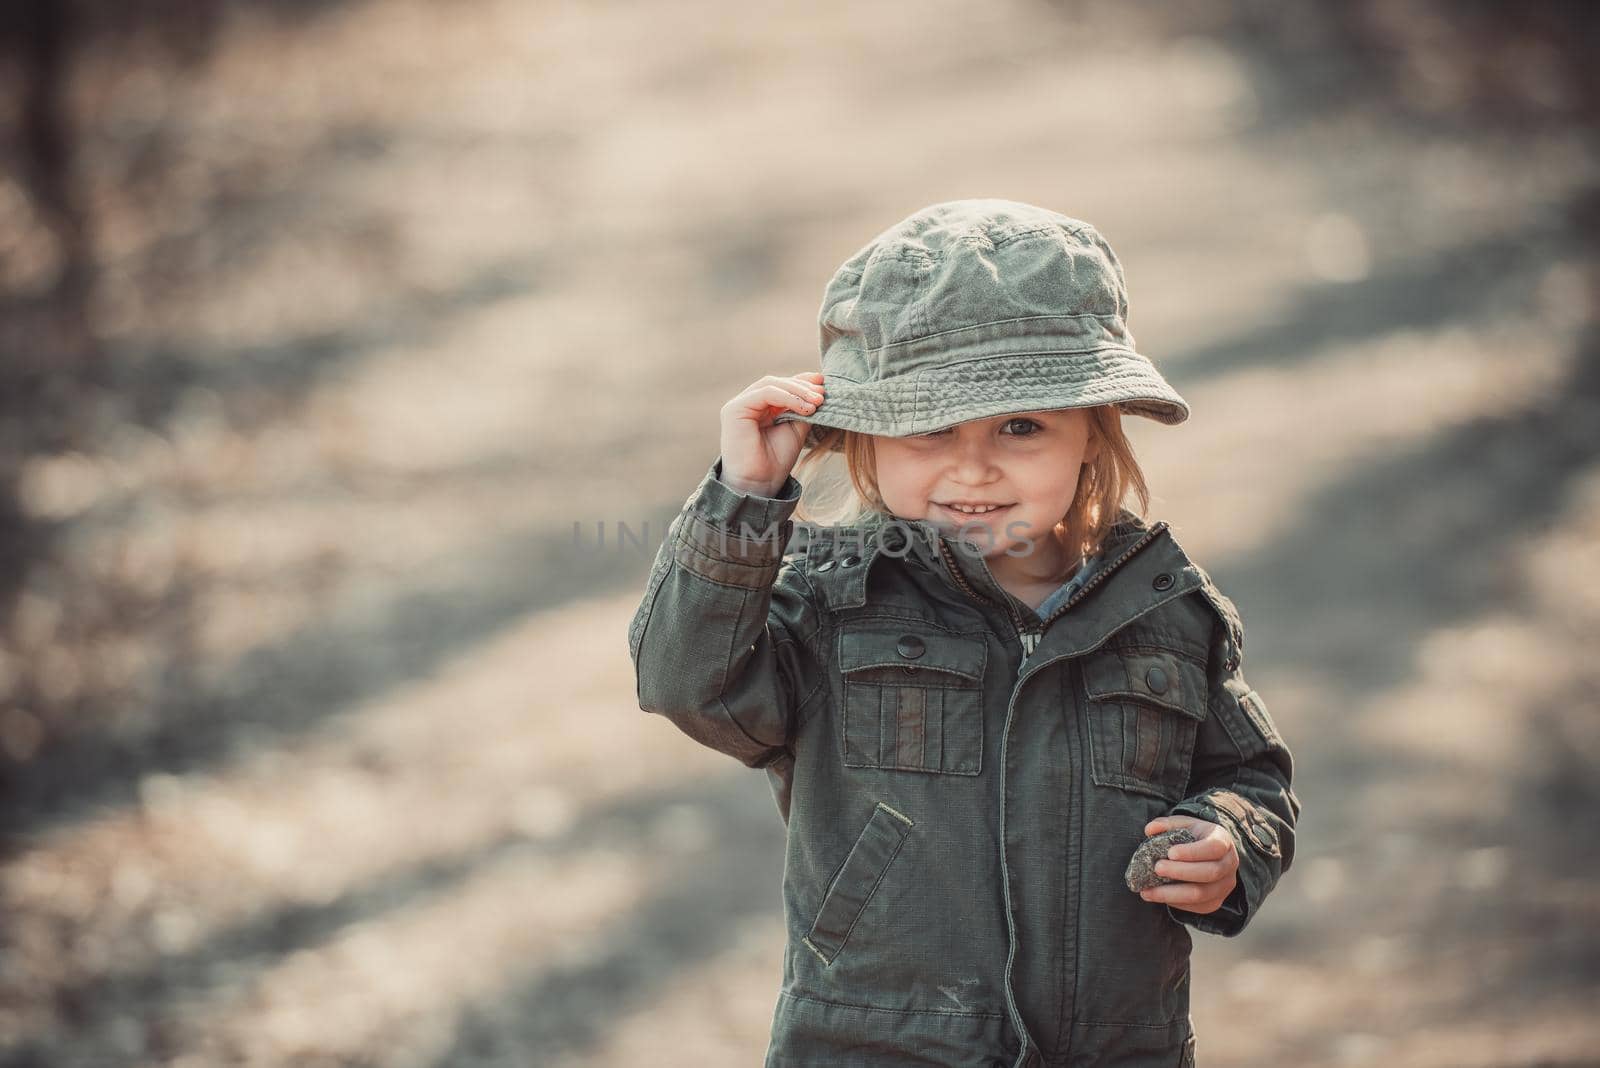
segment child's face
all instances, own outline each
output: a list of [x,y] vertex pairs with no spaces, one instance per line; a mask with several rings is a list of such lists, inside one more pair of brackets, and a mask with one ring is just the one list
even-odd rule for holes
[[[1014,546],[1018,557],[1036,552],[1055,553],[1059,545],[1049,534],[1074,501],[1081,465],[1098,454],[1099,439],[1091,440],[1091,418],[1083,408],[1012,414],[971,421],[941,431],[908,437],[873,437],[878,486],[888,510],[901,518],[927,521],[950,533],[960,532],[983,547],[983,556],[992,558]],[[952,506],[958,503],[997,504],[1005,507],[982,514],[963,513]]]

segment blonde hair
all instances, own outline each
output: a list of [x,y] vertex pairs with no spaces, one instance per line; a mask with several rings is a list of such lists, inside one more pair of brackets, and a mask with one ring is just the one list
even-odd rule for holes
[[[1145,519],[1149,505],[1149,492],[1145,477],[1122,426],[1120,409],[1111,403],[1088,407],[1090,440],[1101,442],[1095,459],[1083,464],[1073,502],[1052,530],[1067,555],[1067,573],[1058,577],[1064,582],[1081,559],[1097,553],[1124,507],[1124,500],[1131,492],[1139,503],[1134,515]],[[794,517],[810,523],[845,526],[858,524],[872,517],[890,515],[878,488],[872,434],[815,426],[813,441],[797,462],[794,473],[806,487]],[[832,457],[841,457],[847,482],[827,470]]]

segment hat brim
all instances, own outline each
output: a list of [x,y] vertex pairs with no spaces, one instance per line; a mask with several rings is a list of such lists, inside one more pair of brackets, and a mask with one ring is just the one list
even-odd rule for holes
[[1006,414],[1114,404],[1126,414],[1142,416],[1167,425],[1180,424],[1191,414],[1187,403],[1144,355],[1127,348],[1106,348],[1091,352],[1049,353],[1030,352],[1008,356],[991,356],[925,369],[877,382],[863,383],[824,373],[824,402],[808,416],[782,412],[773,423],[801,420],[812,424],[807,441],[814,441],[818,428],[827,427],[881,436],[900,437],[932,432],[964,422]]

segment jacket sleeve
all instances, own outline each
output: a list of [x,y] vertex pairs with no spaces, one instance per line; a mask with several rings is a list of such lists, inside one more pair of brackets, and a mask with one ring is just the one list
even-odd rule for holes
[[1234,603],[1218,591],[1208,578],[1201,592],[1219,617],[1213,629],[1208,659],[1208,715],[1199,728],[1186,799],[1172,810],[1225,826],[1233,835],[1240,862],[1235,889],[1214,913],[1197,913],[1168,905],[1172,918],[1205,932],[1230,937],[1241,932],[1294,859],[1295,827],[1301,804],[1292,789],[1293,760],[1264,703],[1242,674],[1243,628]]
[[665,716],[690,737],[753,768],[765,767],[784,756],[793,739],[800,710],[821,690],[822,674],[812,650],[820,622],[814,597],[799,565],[784,559],[802,486],[791,474],[773,498],[741,493],[720,481],[722,460],[719,456],[668,528],[655,560],[645,594],[628,632],[640,709]]

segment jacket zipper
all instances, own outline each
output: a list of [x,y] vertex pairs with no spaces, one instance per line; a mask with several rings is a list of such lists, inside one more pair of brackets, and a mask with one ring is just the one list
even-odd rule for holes
[[1088,580],[1042,622],[1040,629],[1035,638],[1035,645],[1045,629],[1056,619],[1067,611],[1093,588],[1156,537],[1168,524],[1163,520],[1153,525],[1149,530],[1131,545],[1109,565],[1099,571]]
[[[1163,519],[1153,526],[1109,564],[1098,571],[1043,621],[1037,630],[1028,630],[1012,604],[1008,600],[1003,606],[1012,620],[1024,653],[1023,664],[1031,656],[1049,625],[1082,599],[1091,590],[1158,535],[1168,525]],[[971,596],[991,604],[999,603],[992,598],[975,590],[967,581],[954,560],[946,543],[941,539],[939,543],[940,551],[952,576],[963,590]]]
[[[992,598],[975,590],[967,581],[942,537],[939,541],[939,548],[948,569],[960,588],[973,598],[992,604],[1001,604]],[[1008,601],[1001,606],[1005,608],[1021,640],[1026,633],[1023,621],[1013,605]],[[1024,640],[1024,649],[1028,645]]]
[[[1004,606],[1013,622],[1024,651],[1024,658],[1018,669],[1020,673],[1048,625],[1152,540],[1166,527],[1165,521],[1160,521],[1081,587],[1062,605],[1045,620],[1038,631],[1028,631],[1009,599]],[[1002,861],[1003,895],[1006,902],[1005,914],[1012,948],[1007,960],[1004,983],[1005,994],[1013,1025],[1026,1034],[1012,995],[1010,975],[1015,948],[1016,931],[1009,903],[1010,895],[1007,865]],[[996,603],[994,599],[975,590],[966,579],[942,537],[939,541],[940,554],[957,585],[972,598],[992,604]],[[1001,743],[1000,778],[1001,794],[1005,795],[1005,747],[1009,738],[1015,698],[1014,692],[1007,708],[1006,722]],[[1000,823],[1001,851],[1004,858],[1005,826],[1005,807],[1002,802]],[[1028,1045],[1025,1041],[1023,1054],[1028,1054]]]

